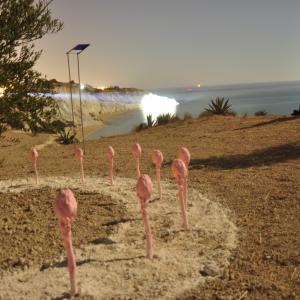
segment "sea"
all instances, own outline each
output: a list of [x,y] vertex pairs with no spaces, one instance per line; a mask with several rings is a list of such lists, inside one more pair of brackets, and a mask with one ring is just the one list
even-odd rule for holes
[[177,114],[181,119],[185,113],[189,113],[195,118],[208,107],[210,101],[218,97],[223,97],[229,100],[232,110],[238,115],[252,115],[259,111],[264,111],[268,114],[285,115],[290,115],[294,109],[299,109],[300,103],[300,81],[294,81],[292,82],[281,82],[263,83],[241,84],[200,87],[183,87],[163,89],[154,89],[146,91],[141,95],[127,95],[118,100],[126,103],[131,103],[135,102],[140,103],[140,109],[128,112],[110,119],[106,126],[88,135],[86,139],[97,139],[110,136],[129,133],[139,124],[146,121],[146,117],[150,114],[155,118],[160,114],[165,113]]

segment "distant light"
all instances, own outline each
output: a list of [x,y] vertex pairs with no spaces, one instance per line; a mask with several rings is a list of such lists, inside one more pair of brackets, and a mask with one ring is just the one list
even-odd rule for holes
[[0,97],[2,97],[4,93],[5,89],[6,88],[0,87]]
[[84,90],[85,88],[85,84],[81,84],[80,87],[81,90]]
[[201,86],[200,82],[199,84],[198,82],[197,87],[200,88]]
[[103,91],[104,90],[108,87],[106,86],[101,86],[97,87],[97,88]]
[[176,114],[176,107],[179,103],[174,99],[157,95],[151,93],[143,96],[141,103],[144,118],[146,121],[147,115],[152,115],[153,120],[156,120],[157,117],[162,114],[166,114],[168,113],[172,115]]

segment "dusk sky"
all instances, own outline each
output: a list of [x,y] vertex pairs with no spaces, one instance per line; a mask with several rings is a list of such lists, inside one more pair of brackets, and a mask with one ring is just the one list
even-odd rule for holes
[[[36,68],[50,79],[55,78],[60,81],[68,81],[66,51],[79,43],[88,43],[92,44],[80,55],[81,69],[81,81],[96,86],[118,85],[122,87],[155,88],[185,86],[192,86],[200,82],[204,85],[300,80],[300,0],[145,0],[54,0],[50,6],[53,16],[64,22],[64,29],[57,34],[49,35],[36,43],[37,48],[44,50]],[[77,80],[75,59],[72,63],[73,79]]]

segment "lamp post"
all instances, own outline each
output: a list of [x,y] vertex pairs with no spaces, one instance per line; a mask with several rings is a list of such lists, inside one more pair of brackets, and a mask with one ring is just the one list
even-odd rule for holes
[[79,56],[90,44],[79,44],[74,47],[68,51],[66,52],[68,63],[69,82],[70,90],[71,107],[72,113],[72,119],[74,126],[75,124],[74,112],[73,99],[72,86],[71,77],[70,64],[69,55],[72,54],[76,54],[77,56],[77,67],[78,73],[79,91],[80,111],[81,122],[82,134],[82,139],[83,149],[85,153],[85,145],[84,132],[83,123],[82,106],[81,87],[80,73]]

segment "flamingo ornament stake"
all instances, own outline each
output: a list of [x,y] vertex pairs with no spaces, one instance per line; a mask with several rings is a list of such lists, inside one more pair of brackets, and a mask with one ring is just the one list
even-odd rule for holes
[[110,166],[109,164],[109,176],[111,185],[113,185],[114,184],[113,179],[113,170],[114,160],[115,152],[112,146],[109,146],[107,150],[107,155],[109,162]]
[[38,184],[38,174],[37,167],[38,151],[34,148],[32,148],[31,153],[32,166],[34,171],[35,175],[36,184]]
[[[187,169],[188,172],[188,167],[190,163],[191,156],[189,150],[185,147],[181,147],[179,150],[178,154],[178,158],[182,160],[184,162]],[[186,177],[184,185],[185,203],[185,207],[187,210],[187,177]]]
[[160,171],[161,165],[163,161],[163,155],[161,151],[157,149],[154,149],[152,153],[152,160],[156,167],[156,175],[158,186],[160,200],[162,197],[162,192],[160,178]]
[[136,160],[136,166],[137,178],[139,178],[141,176],[140,171],[140,163],[139,163],[142,151],[141,146],[137,143],[135,143],[132,147],[132,153],[133,155]]
[[75,255],[73,250],[72,241],[71,226],[76,216],[77,210],[77,203],[73,193],[70,189],[62,189],[58,194],[55,202],[54,209],[55,215],[57,216],[59,223],[62,237],[67,254],[68,267],[70,279],[71,293],[72,296],[77,293],[76,280],[76,260]]
[[84,152],[83,151],[81,148],[76,148],[75,153],[75,158],[80,161],[80,167],[81,181],[83,184],[84,180],[84,176],[83,161]]
[[179,194],[179,198],[181,210],[182,225],[186,231],[188,228],[188,224],[186,207],[185,203],[186,203],[184,190],[184,186],[187,175],[187,169],[183,161],[179,159],[175,159],[173,162],[171,167],[173,174],[176,179],[178,186]]
[[140,200],[141,210],[143,218],[145,229],[147,245],[147,258],[152,259],[153,257],[153,241],[150,224],[148,219],[147,208],[151,194],[153,187],[152,182],[149,176],[147,175],[143,175],[138,178],[136,189],[137,193],[137,195]]

